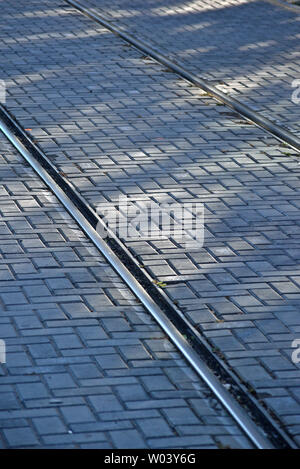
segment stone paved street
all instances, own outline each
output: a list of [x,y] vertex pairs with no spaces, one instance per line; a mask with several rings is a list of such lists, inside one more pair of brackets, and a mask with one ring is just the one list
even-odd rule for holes
[[[205,237],[203,248],[191,249],[171,239],[134,239],[124,242],[155,281],[167,283],[164,291],[209,342],[242,381],[250,387],[300,446],[300,365],[292,362],[292,341],[300,338],[300,259],[299,240],[300,172],[299,157],[264,131],[246,123],[229,109],[144,55],[104,28],[58,0],[20,0],[1,3],[2,78],[7,86],[6,106],[90,205],[101,214],[116,207],[120,195],[126,195],[136,202],[200,202],[205,206]],[[198,393],[190,373],[186,387],[174,391],[177,373],[182,376],[182,363],[176,352],[169,350],[161,333],[117,278],[105,283],[96,256],[87,253],[88,242],[78,230],[69,231],[70,222],[57,203],[45,198],[42,184],[35,179],[32,186],[18,180],[8,164],[3,163],[3,227],[22,237],[22,243],[9,236],[9,243],[3,245],[3,290],[0,295],[4,321],[17,359],[21,360],[20,368],[3,377],[2,392],[7,392],[9,405],[16,406],[17,429],[34,425],[33,435],[28,444],[98,446],[127,444],[128,440],[155,447],[148,422],[142,430],[135,419],[147,417],[167,432],[158,445],[217,446],[217,440],[235,447],[245,447],[246,441],[231,437],[237,432],[229,423],[228,437],[223,429],[223,420],[195,415],[194,393]],[[228,48],[232,63],[221,53],[211,55],[192,71],[205,70],[206,78],[226,81],[249,102],[296,129],[300,107],[290,102],[291,80],[298,78],[296,13],[262,2],[231,1],[222,18],[226,26],[217,29],[215,16],[226,1],[211,9],[211,2],[192,2],[196,13],[170,14],[168,1],[163,0],[157,13],[149,7],[142,16],[138,12],[142,2],[121,3],[112,0],[110,13],[125,27],[147,36],[152,28],[157,42],[189,65],[213,43],[215,47]],[[225,21],[230,12],[242,12],[249,29],[244,45],[257,44],[247,51],[248,63],[241,52],[232,55],[232,27]],[[34,419],[34,406],[41,404],[47,414],[37,416],[60,418],[64,438],[41,437],[43,429],[25,419]],[[103,394],[112,397],[111,421],[121,407],[127,427],[102,426],[99,386],[105,386]],[[4,210],[34,210],[33,221],[16,221],[16,227],[8,225]],[[159,410],[152,399],[169,399],[174,392],[176,410]],[[252,26],[250,11],[273,24],[272,28]],[[160,370],[158,383],[167,383],[164,389],[149,389],[154,381],[145,378],[156,372],[156,365]],[[8,422],[3,433],[3,445],[19,446],[6,435],[17,435]],[[49,396],[62,400],[63,411],[49,408]],[[181,411],[185,414],[179,422],[178,436],[168,434]],[[94,336],[98,319],[90,314],[94,310],[101,314],[101,336]],[[128,384],[137,395],[136,404],[127,404]],[[107,15],[108,2],[104,0],[92,0]],[[197,28],[210,28],[211,34],[194,33],[191,23]],[[242,76],[257,83],[259,73],[263,77],[259,86],[249,86]],[[18,260],[7,269],[7,254]],[[222,425],[209,433],[201,421],[208,425]],[[182,430],[183,423],[191,411],[193,420]],[[99,380],[99,372],[116,381]],[[165,32],[165,21],[171,22],[170,35]],[[6,186],[6,177],[13,177],[12,188]],[[24,365],[37,374],[24,375]],[[83,437],[80,433],[92,431],[91,437]],[[117,387],[117,402],[111,388]],[[280,48],[272,35],[280,37]],[[58,340],[59,332],[69,337]],[[25,384],[33,382],[39,385],[34,388]],[[203,24],[202,9],[207,5]],[[11,414],[9,406],[3,421]],[[179,23],[185,32],[177,31]],[[29,395],[36,388],[37,396]],[[14,379],[19,372],[20,383]]]
[[6,341],[7,364],[0,364],[0,448],[216,448],[229,445],[234,448],[250,448],[250,444],[206,387],[198,378],[158,327],[61,206],[56,199],[5,139],[0,136],[0,217],[0,337]]

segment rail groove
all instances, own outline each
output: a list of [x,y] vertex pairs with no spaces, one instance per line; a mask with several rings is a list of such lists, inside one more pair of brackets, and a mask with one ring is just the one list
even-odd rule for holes
[[[119,239],[104,224],[101,219],[66,179],[62,176],[40,148],[27,134],[4,106],[0,105],[0,129],[7,138],[57,197],[81,228],[148,311],[155,319],[190,364],[234,419],[256,448],[262,449],[283,448],[297,448],[291,438],[281,429],[280,425],[258,401],[255,397],[251,396],[248,389],[213,351],[206,339],[190,324],[183,314],[153,282],[149,274],[139,268],[138,262]],[[190,73],[182,66],[173,62],[148,44],[123,31],[98,14],[86,8],[75,0],[64,1],[148,55],[194,85],[204,90],[215,98],[233,109],[246,119],[268,132],[298,152],[300,152],[300,139],[294,134],[259,114],[249,107],[222,92],[205,80]],[[99,222],[109,235],[104,240],[96,229]]]

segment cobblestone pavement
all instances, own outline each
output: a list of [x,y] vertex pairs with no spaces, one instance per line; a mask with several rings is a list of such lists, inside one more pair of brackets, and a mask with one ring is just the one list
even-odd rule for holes
[[292,102],[292,82],[300,78],[300,59],[299,33],[300,5],[298,11],[290,11],[266,1],[248,0],[133,0],[82,0],[81,3],[92,7],[116,25],[161,49],[165,55],[184,64],[189,71],[208,80],[219,88],[268,117],[288,127],[299,134],[300,105]]
[[7,364],[0,366],[0,448],[32,447],[127,448],[216,448],[229,445],[234,448],[248,448],[252,446],[206,387],[198,378],[163,333],[85,236],[47,188],[1,135],[0,140],[0,211],[1,215],[0,230],[0,337],[6,341]]
[[292,362],[292,340],[300,338],[299,193],[299,161],[291,152],[257,127],[246,124],[226,108],[129,46],[118,37],[72,9],[56,1],[19,0],[17,9],[14,2],[2,2],[1,26],[3,74],[8,90],[7,107],[35,139],[53,162],[93,207],[101,211],[116,204],[120,194],[127,195],[136,201],[179,202],[200,202],[205,204],[205,240],[203,248],[192,251],[171,240],[132,240],[126,244],[154,278],[167,284],[165,291],[222,356],[240,378],[252,386],[258,396],[277,416],[293,436],[296,442],[300,444],[300,380],[299,365]]

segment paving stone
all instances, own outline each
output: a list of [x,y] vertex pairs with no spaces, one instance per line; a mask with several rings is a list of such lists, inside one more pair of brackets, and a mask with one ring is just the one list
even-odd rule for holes
[[72,349],[81,348],[81,341],[79,340],[77,335],[73,334],[63,334],[58,336],[56,336],[55,340],[56,346],[60,349]]
[[127,331],[130,330],[130,326],[126,320],[122,318],[113,318],[109,319],[103,319],[104,328],[111,332],[123,331]]
[[77,330],[80,336],[81,337],[85,340],[100,339],[106,339],[107,335],[103,329],[100,325],[97,325],[97,327],[87,326],[79,326]]
[[11,367],[17,367],[32,366],[32,362],[28,356],[23,352],[10,352],[7,356],[7,364]]
[[274,320],[270,320],[256,321],[256,323],[261,330],[265,333],[283,333],[288,332],[288,331],[287,327],[282,324],[279,320],[273,319]]
[[[123,41],[86,17],[46,0],[39,4],[39,14],[31,21],[37,5],[21,0],[18,12],[10,2],[3,6],[5,49],[3,56],[4,77],[9,87],[7,106],[21,123],[31,128],[40,146],[95,210],[99,204],[115,203],[120,193],[144,200],[145,194],[158,200],[205,201],[207,238],[203,247],[195,252],[167,240],[131,242],[133,251],[137,248],[139,262],[158,267],[157,257],[177,282],[176,269],[191,277],[181,283],[167,284],[166,293],[189,311],[191,306],[222,315],[224,322],[211,321],[211,327],[203,327],[203,334],[228,334],[211,336],[226,355],[241,358],[285,357],[287,337],[296,332],[277,315],[281,307],[297,299],[286,295],[298,295],[298,283],[287,276],[297,276],[297,232],[295,228],[295,212],[278,209],[283,204],[297,207],[299,165],[292,155],[287,157],[277,141],[252,126],[243,126],[224,114],[228,110],[158,65],[146,64],[140,52],[124,46]],[[4,177],[5,214],[14,214],[3,226],[5,261],[17,281],[27,282],[32,279],[40,283],[21,283],[8,290],[0,290],[0,297],[7,317],[38,316],[42,327],[24,328],[20,322],[16,330],[22,339],[22,352],[10,352],[17,357],[15,363],[9,358],[9,378],[18,385],[23,378],[15,368],[24,367],[62,365],[55,375],[70,376],[77,387],[55,388],[55,396],[63,396],[62,413],[66,422],[98,422],[89,399],[93,397],[113,396],[120,384],[98,396],[92,384],[83,389],[75,371],[68,367],[94,363],[108,377],[124,376],[129,370],[148,396],[146,400],[133,402],[117,396],[122,408],[131,410],[103,412],[107,418],[163,418],[163,411],[180,408],[193,411],[198,424],[223,415],[200,398],[195,389],[193,373],[182,373],[183,362],[167,340],[153,339],[150,335],[159,329],[150,321],[144,324],[137,322],[132,295],[107,275],[103,267],[104,261],[97,253],[85,254],[83,248],[90,244],[69,217],[30,170],[26,173],[13,151],[6,148],[2,152],[13,175]],[[61,434],[44,436],[43,445],[83,445],[107,443],[117,448],[124,440],[116,434],[108,443],[101,429],[93,436]],[[146,442],[136,426],[138,444],[156,445],[217,447],[217,436],[194,435],[194,440],[154,438]],[[194,398],[157,398],[169,389],[148,389],[141,377],[157,376],[159,372],[179,388],[195,392]],[[288,329],[285,333],[276,323],[269,323],[270,330],[259,328],[267,341],[258,343],[244,340],[237,332],[258,326],[250,321],[271,321],[275,318]],[[64,349],[62,328],[44,323],[50,320],[90,320],[101,317],[101,324],[92,326],[93,331],[71,325]],[[212,9],[208,15],[246,11],[245,19],[238,24],[244,26],[257,12],[252,5]],[[269,374],[266,368],[247,363],[241,366],[241,375],[249,369],[255,376],[255,366],[265,371],[257,386],[272,386],[272,380],[279,386],[280,380]],[[31,400],[26,419],[43,418],[43,412],[57,409],[44,409],[47,397]],[[260,17],[278,27],[274,8],[259,1]],[[15,38],[16,24],[19,38],[42,34],[44,39],[36,41],[27,49],[22,41]],[[195,15],[162,15],[168,21],[180,22],[180,28]],[[121,353],[116,343],[94,344],[90,342],[118,340],[133,337],[139,342],[123,344]],[[246,317],[252,313],[273,316],[246,320],[231,317],[227,322],[226,314]],[[132,356],[133,350],[142,350],[145,345],[150,357]],[[292,19],[283,33],[294,34],[295,26]],[[203,3],[197,2],[196,15],[202,15]],[[142,331],[148,334],[144,343],[136,333]],[[35,385],[34,376],[28,375],[26,384]],[[110,13],[118,5],[117,0],[109,3]],[[45,296],[35,296],[39,284]],[[193,31],[187,41],[201,37]],[[18,236],[29,240],[27,244],[19,244]],[[223,43],[227,49],[232,30]],[[240,76],[240,59],[234,75]],[[159,7],[153,18],[162,18]],[[190,288],[188,282],[198,282],[196,288]],[[76,400],[73,391],[85,397]],[[131,20],[138,22],[139,17],[128,15]],[[124,18],[125,4],[118,18]],[[152,37],[155,22],[150,22]],[[218,62],[218,73],[224,73]],[[11,253],[12,245],[20,247]],[[86,36],[78,38],[78,30]],[[200,327],[201,315],[195,325]],[[10,274],[5,282],[13,281]],[[280,291],[277,284],[288,290]],[[35,342],[42,337],[46,342]]]
[[53,358],[57,356],[57,354],[55,350],[51,344],[45,343],[47,344],[33,344],[28,346],[29,351],[33,358],[37,359],[46,358]]
[[264,370],[261,366],[255,365],[249,365],[245,366],[239,366],[236,368],[240,374],[244,379],[244,380],[248,382],[254,380],[266,379],[269,378],[268,372]]
[[61,407],[61,411],[68,425],[69,424],[96,421],[95,417],[94,416],[88,406],[84,405],[72,405],[74,406],[66,407]]
[[2,340],[5,339],[18,336],[13,326],[9,325],[10,324],[4,325],[6,324],[2,325],[1,323],[0,330],[0,336]]
[[121,357],[117,354],[112,354],[114,355],[98,356],[95,357],[101,368],[102,369],[126,368],[126,364]]
[[172,425],[177,425],[182,421],[184,421],[186,425],[187,424],[196,424],[197,420],[198,420],[196,416],[192,410],[183,408],[184,407],[177,407],[179,408],[168,409],[164,409],[164,413],[169,421]]
[[133,449],[141,448],[145,448],[145,442],[142,438],[140,434],[135,430],[123,430],[121,431],[111,431],[110,434],[111,437],[115,446],[116,447],[122,449],[127,448],[125,449],[135,448]]
[[[42,328],[42,325],[40,321],[36,316],[32,315],[33,316],[19,316],[14,318],[14,320],[19,330],[29,329]],[[4,335],[2,335],[2,326],[1,328],[1,334],[4,338]]]
[[244,328],[236,331],[236,335],[246,343],[253,342],[266,342],[267,340],[266,336],[256,328]]
[[219,447],[223,448],[232,449],[253,449],[251,444],[249,443],[245,437],[235,436],[226,435],[222,435],[219,437],[218,443],[219,441]]
[[23,293],[19,292],[14,292],[14,294],[13,295],[4,293],[0,294],[0,296],[2,300],[5,305],[10,305],[27,304],[28,302],[26,298]]
[[49,393],[47,389],[43,383],[25,383],[23,384],[19,384],[16,386],[22,400],[33,399],[35,399],[43,397],[48,397]]
[[123,401],[138,400],[143,400],[147,399],[147,395],[142,386],[137,384],[138,385],[132,384],[133,385],[128,385],[120,386],[120,385],[116,387],[116,390]]
[[139,345],[135,345],[137,346],[122,346],[121,345],[120,350],[126,359],[126,360],[135,359],[145,359],[150,358],[149,354],[148,353],[143,346]]
[[36,428],[38,433],[42,435],[54,434],[65,433],[66,431],[66,427],[58,417],[42,417],[40,418],[36,418],[32,419],[33,423]]
[[203,435],[201,436],[197,436],[175,437],[170,437],[166,438],[166,437],[159,439],[153,439],[149,440],[149,443],[152,448],[180,448],[184,445],[189,444],[191,448],[194,444],[197,448],[201,447],[210,448],[216,447],[213,440],[210,436]]
[[291,397],[273,397],[271,398],[267,398],[266,401],[269,406],[276,412],[280,415],[293,414],[298,414],[299,412],[299,408],[300,404],[294,399]]
[[1,410],[12,409],[16,409],[20,408],[20,404],[18,402],[14,393],[12,392],[1,392],[0,397],[1,397],[0,402],[0,408]]
[[28,298],[34,297],[47,296],[51,295],[50,291],[49,290],[46,286],[42,285],[35,285],[37,286],[32,286],[24,287],[24,290]]
[[35,258],[34,261],[35,266],[39,268],[52,267],[58,267],[58,263],[56,262],[54,258],[49,256],[50,257],[43,257]]
[[157,375],[157,376],[146,377],[142,377],[141,379],[144,385],[148,391],[165,390],[170,390],[175,389],[174,386],[166,376]]
[[239,350],[243,350],[244,346],[234,337],[230,336],[226,336],[224,337],[215,337],[211,339],[211,340],[215,346],[216,346],[222,350],[226,351]]
[[75,382],[74,381],[71,376],[67,373],[55,373],[57,374],[52,375],[54,374],[49,375],[45,374],[45,379],[49,388],[52,389],[57,389],[64,388],[62,389],[68,388],[72,388],[76,386]]
[[140,419],[138,422],[139,427],[141,428],[146,438],[157,437],[159,436],[164,437],[173,435],[173,431],[163,418],[153,418],[151,419]]
[[70,368],[71,370],[78,379],[97,378],[101,377],[103,375],[102,374],[96,366],[92,363],[87,363],[89,364],[85,364],[71,365]]
[[89,398],[92,404],[96,411],[101,413],[105,412],[118,411],[122,411],[123,409],[121,404],[119,400],[113,395],[105,395],[103,396],[92,396]]
[[262,358],[261,359],[262,363],[269,369],[272,371],[283,370],[294,370],[295,368],[294,364],[290,361],[282,357],[264,357]]

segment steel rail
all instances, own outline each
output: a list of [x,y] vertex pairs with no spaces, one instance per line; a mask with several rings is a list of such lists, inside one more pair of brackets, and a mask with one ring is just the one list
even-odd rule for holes
[[167,335],[173,342],[193,368],[207,385],[237,423],[257,449],[273,449],[274,446],[248,416],[244,409],[237,403],[226,389],[217,379],[206,365],[200,358],[184,336],[178,330],[159,306],[155,302],[148,293],[91,225],[70,198],[49,173],[25,146],[8,125],[0,118],[0,129],[7,138],[56,196],[92,242],[142,303],[155,319]]
[[123,39],[131,44],[144,53],[153,58],[158,62],[166,66],[191,83],[202,89],[217,99],[233,109],[248,120],[271,134],[281,141],[300,153],[300,139],[290,131],[281,127],[272,121],[261,115],[246,105],[234,98],[229,96],[212,85],[206,80],[199,77],[187,71],[184,67],[173,62],[156,49],[155,49],[148,44],[117,27],[113,25],[99,14],[85,7],[76,0],[65,0],[65,2],[71,5],[84,14],[119,36]]

